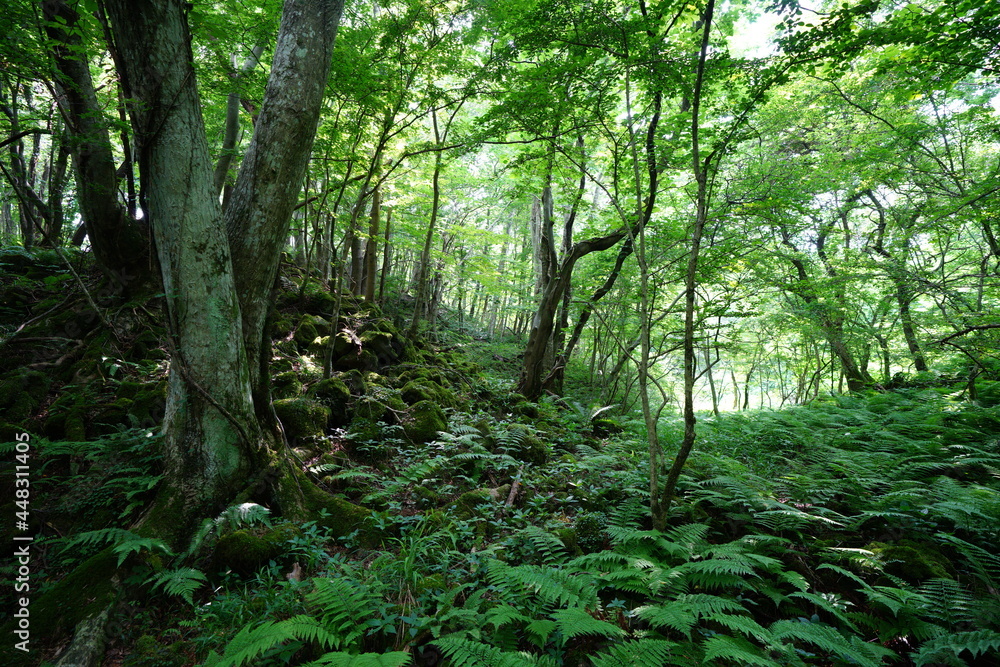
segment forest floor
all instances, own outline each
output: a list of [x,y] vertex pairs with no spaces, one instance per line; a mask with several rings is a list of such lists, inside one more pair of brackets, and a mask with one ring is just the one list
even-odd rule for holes
[[[105,637],[104,666],[273,665],[997,665],[1000,655],[1000,382],[979,381],[972,401],[966,383],[943,377],[889,390],[820,398],[805,406],[704,417],[665,533],[652,531],[648,522],[649,474],[642,419],[598,404],[582,370],[569,370],[565,395],[531,402],[512,392],[522,340],[488,339],[476,324],[442,312],[436,335],[404,340],[406,314],[345,299],[339,335],[328,337],[332,295],[288,270],[273,326],[275,406],[298,464],[319,488],[365,509],[358,526],[326,514],[304,523],[288,522],[262,505],[244,502],[208,519],[184,554],[129,532],[155,494],[162,475],[158,427],[163,417],[168,359],[156,296],[124,303],[82,270],[93,304],[53,254],[6,251],[0,287],[0,428],[3,444],[5,540],[31,535],[29,598],[95,595],[79,572],[109,545],[118,557],[119,590]],[[56,664],[80,617],[33,615],[30,653],[0,649],[25,665]],[[15,622],[18,564],[3,565],[5,629]],[[660,430],[668,455],[680,443],[680,424],[667,417]],[[336,373],[324,381],[322,356],[333,347]],[[30,475],[30,496],[20,498],[14,470]],[[27,532],[14,522],[27,511]]]

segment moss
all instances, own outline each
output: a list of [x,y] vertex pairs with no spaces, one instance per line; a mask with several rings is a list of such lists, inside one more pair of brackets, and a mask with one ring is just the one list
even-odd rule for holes
[[[360,530],[359,539],[363,545],[377,545],[380,536],[372,530],[367,520],[372,515],[370,510],[329,494],[302,477],[301,473],[296,473],[296,478],[285,474],[278,482],[279,501],[284,509],[286,517],[299,521],[315,521],[319,525],[328,529],[333,537],[339,538]],[[303,502],[300,507],[296,502],[288,502],[295,497],[301,497]]]
[[554,533],[560,540],[571,556],[583,556],[584,552],[579,544],[577,532],[574,528],[562,528],[554,530]]
[[72,442],[85,442],[87,439],[87,433],[85,416],[83,410],[75,410],[66,416],[64,427],[64,431],[66,440]]
[[316,435],[322,435],[326,429],[331,410],[318,402],[309,399],[297,398],[277,399],[273,404],[275,411],[289,438],[301,438]]
[[535,419],[539,417],[539,406],[535,403],[525,400],[515,403],[511,408],[511,413],[516,415],[523,416]]
[[347,370],[356,369],[363,372],[373,370],[378,368],[378,359],[374,353],[370,350],[362,348],[360,351],[351,351],[336,359],[333,366],[339,370]]
[[405,385],[406,383],[414,380],[427,381],[449,389],[451,384],[443,372],[438,368],[426,367],[411,368],[402,372],[398,378],[398,382]]
[[271,335],[273,338],[284,339],[288,337],[294,331],[294,326],[291,320],[285,317],[278,317],[272,322]]
[[317,328],[310,317],[306,316],[301,319],[296,329],[293,338],[301,350],[307,348],[319,335]]
[[301,529],[291,524],[285,524],[272,529],[258,530],[238,530],[224,536],[217,542],[213,555],[213,566],[220,570],[231,570],[243,575],[250,575],[271,561],[278,558],[287,551],[287,542],[302,534]]
[[[113,603],[117,595],[113,581],[117,571],[117,556],[108,548],[86,560],[42,595],[32,599],[31,614],[31,628],[44,629],[47,640],[54,640],[63,636],[69,636],[80,621],[97,614]],[[11,636],[11,632],[5,629],[4,636]]]
[[167,399],[168,383],[164,380],[159,382],[144,385],[134,396],[130,412],[138,421],[141,426],[150,426],[161,423],[164,417]]
[[366,395],[359,398],[355,405],[354,412],[356,417],[373,422],[386,421],[386,415],[390,412],[384,403],[371,396]]
[[574,525],[580,549],[587,553],[593,553],[608,548],[608,534],[606,533],[607,517],[603,512],[581,512],[576,517]]
[[913,583],[917,583],[933,578],[954,579],[955,571],[950,561],[934,546],[909,540],[901,540],[893,545],[877,542],[870,543],[866,548],[876,554],[883,564],[886,573]]
[[440,501],[440,494],[432,489],[419,485],[414,488],[413,492],[417,499],[417,505],[421,508],[427,508],[436,507]]
[[410,440],[416,442],[428,442],[435,439],[440,431],[447,431],[447,420],[441,407],[432,401],[425,400],[415,404],[410,408],[409,417],[404,424],[405,433]]
[[303,389],[303,385],[299,380],[297,374],[293,371],[287,371],[274,376],[272,380],[272,394],[277,398],[294,398],[300,395]]
[[492,504],[494,498],[489,489],[476,489],[462,494],[449,506],[456,518],[464,520],[485,516],[488,512],[484,511],[484,507]]
[[394,442],[384,439],[382,425],[369,419],[361,417],[355,417],[352,421],[348,430],[349,444],[349,451],[353,459],[365,463],[375,463],[388,460],[396,451]]
[[614,420],[605,418],[599,418],[592,420],[591,425],[594,436],[600,438],[605,438],[611,435],[623,432],[623,427]]
[[455,404],[454,393],[432,380],[424,378],[410,380],[401,388],[401,397],[406,404],[413,405],[421,401],[433,401],[444,407],[450,407]]
[[353,395],[362,395],[368,393],[368,385],[366,373],[356,369],[344,371],[339,375],[339,379],[345,383],[349,387],[350,391]]
[[35,412],[48,392],[51,382],[48,376],[40,371],[26,369],[22,369],[9,374],[0,383],[0,407],[4,412],[7,419],[14,422],[22,422],[33,416]]
[[321,380],[310,387],[307,395],[330,409],[329,426],[340,427],[345,425],[348,421],[348,406],[352,398],[350,390],[345,382],[337,378]]

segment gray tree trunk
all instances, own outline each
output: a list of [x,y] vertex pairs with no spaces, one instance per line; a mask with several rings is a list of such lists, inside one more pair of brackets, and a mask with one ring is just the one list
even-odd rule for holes
[[150,521],[152,529],[176,541],[191,524],[186,519],[212,514],[231,500],[265,463],[267,438],[260,428],[260,417],[271,415],[266,368],[264,327],[282,248],[310,152],[329,69],[334,36],[342,8],[341,0],[286,0],[265,99],[224,220],[217,196],[193,68],[185,4],[179,0],[108,0],[107,6],[133,105],[130,109],[144,191],[143,207],[148,214],[162,271],[173,350],[165,424],[166,480]]

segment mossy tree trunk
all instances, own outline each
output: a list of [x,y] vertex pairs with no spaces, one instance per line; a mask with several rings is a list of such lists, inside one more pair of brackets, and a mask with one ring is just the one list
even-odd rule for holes
[[172,348],[170,387],[165,421],[166,479],[150,520],[150,528],[173,541],[182,540],[198,518],[213,514],[233,500],[273,458],[268,445],[274,441],[267,370],[270,349],[265,330],[280,254],[308,161],[330,65],[333,40],[342,10],[342,0],[286,0],[270,77],[258,121],[224,217],[219,205],[197,91],[184,1],[174,0],[109,0],[107,7],[121,63],[139,157],[143,209],[148,215],[163,278]]
[[46,0],[41,3],[56,68],[56,84],[60,92],[60,106],[73,137],[77,178],[77,199],[95,257],[104,272],[124,288],[144,283],[150,275],[150,252],[145,225],[132,218],[118,198],[118,180],[107,124],[98,101],[80,31],[80,16],[74,3],[63,0]]

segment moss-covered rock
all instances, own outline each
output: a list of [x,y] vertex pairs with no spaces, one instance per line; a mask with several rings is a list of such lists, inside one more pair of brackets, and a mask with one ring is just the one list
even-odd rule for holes
[[352,459],[368,464],[386,461],[396,452],[396,443],[383,437],[383,425],[370,419],[356,416],[349,426],[347,435],[350,455]]
[[360,396],[368,393],[368,374],[356,369],[343,371],[338,377],[351,391],[355,396]]
[[440,431],[447,431],[447,420],[441,407],[433,401],[425,400],[412,405],[409,411],[409,417],[403,424],[406,435],[412,442],[428,442],[435,439]]
[[338,378],[329,378],[318,382],[311,386],[308,392],[309,396],[330,409],[329,426],[334,427],[342,427],[348,423],[349,412],[348,408],[352,398],[350,389],[344,381]]
[[623,427],[614,420],[607,418],[597,418],[591,421],[592,432],[596,438],[606,438],[612,435],[623,432]]
[[585,553],[579,545],[577,531],[571,527],[556,529],[554,533],[562,543],[572,557],[581,556]]
[[291,398],[287,399],[279,399],[273,403],[275,411],[284,428],[286,434],[290,439],[324,434],[330,415],[330,408],[316,401],[303,398]]
[[280,316],[275,318],[271,325],[271,337],[278,339],[286,339],[293,333],[295,328],[292,320],[285,316]]
[[22,422],[32,417],[46,395],[51,385],[51,380],[47,375],[39,371],[28,369],[21,369],[9,374],[0,382],[0,411],[4,412],[6,419],[13,422]]
[[334,363],[334,367],[339,370],[347,370],[356,369],[363,372],[377,369],[379,364],[376,355],[369,349],[362,348],[356,351],[351,351],[337,358]]
[[608,547],[609,537],[606,531],[607,523],[607,515],[602,512],[581,512],[575,517],[574,526],[578,544],[581,550],[586,553],[592,553],[600,551]]
[[432,380],[425,378],[418,378],[408,382],[402,387],[400,394],[404,402],[410,406],[422,401],[432,401],[443,407],[452,407],[455,403],[454,394],[448,389]]
[[304,316],[296,327],[293,339],[300,349],[306,349],[320,335],[315,324],[310,316]]
[[935,546],[904,539],[892,544],[874,542],[865,547],[876,555],[883,564],[886,573],[903,579],[912,583],[917,583],[933,578],[954,579],[955,573],[953,565]]
[[302,392],[303,386],[297,375],[294,371],[288,371],[275,375],[272,379],[272,392],[273,396],[280,399],[285,398],[294,398],[299,396]]
[[449,507],[455,517],[461,520],[466,520],[486,515],[490,513],[489,507],[494,503],[494,498],[489,489],[476,489],[461,494]]
[[223,536],[216,545],[213,555],[213,566],[219,570],[231,570],[243,575],[251,574],[272,560],[276,559],[287,551],[287,542],[303,533],[296,525],[285,524],[272,528],[259,530],[241,529]]
[[539,436],[534,430],[524,424],[510,424],[507,428],[506,433],[497,436],[498,447],[501,442],[505,453],[521,461],[542,465],[548,462],[552,455],[551,449]]
[[[288,508],[285,515],[296,521],[316,521],[318,525],[327,528],[334,538],[344,537],[359,530],[358,541],[365,545],[376,545],[381,537],[370,526],[368,519],[371,515],[370,510],[329,494],[303,478],[293,479],[287,475],[280,479],[278,485],[279,503]],[[295,502],[287,502],[287,498],[302,497],[305,503],[299,508]]]
[[440,369],[430,366],[421,366],[419,367],[408,368],[399,374],[397,381],[400,385],[404,385],[409,382],[414,381],[428,381],[441,387],[450,388],[451,384],[447,377]]

